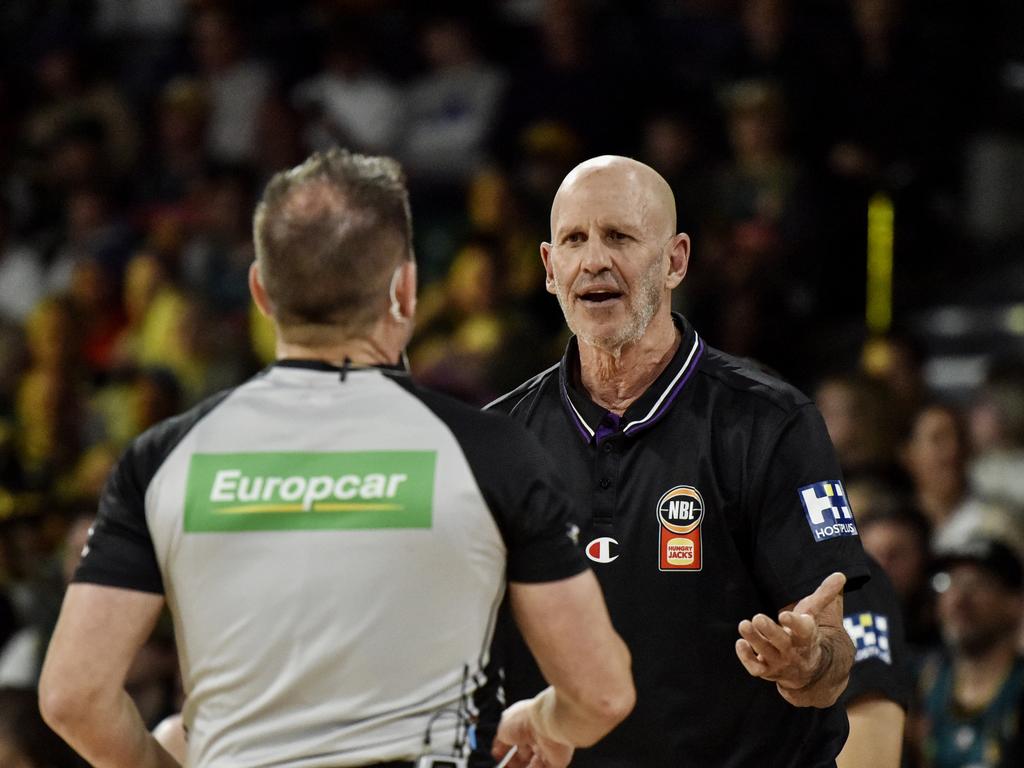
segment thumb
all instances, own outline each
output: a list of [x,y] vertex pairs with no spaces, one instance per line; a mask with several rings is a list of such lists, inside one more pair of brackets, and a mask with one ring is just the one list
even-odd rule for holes
[[800,614],[809,614],[815,617],[837,598],[841,594],[846,583],[846,576],[840,572],[834,572],[824,579],[817,589],[811,594],[801,599],[792,609],[793,613]]

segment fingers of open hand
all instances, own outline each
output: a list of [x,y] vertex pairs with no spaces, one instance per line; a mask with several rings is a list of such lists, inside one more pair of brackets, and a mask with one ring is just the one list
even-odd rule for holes
[[792,642],[787,632],[766,615],[758,614],[751,620],[746,620],[740,623],[739,632],[742,638],[746,641],[757,656],[758,661],[767,665],[772,669],[788,663],[788,659],[792,646]]
[[756,653],[746,639],[737,639],[735,647],[737,655],[747,672],[754,677],[763,677],[768,671],[768,666],[759,660]]
[[799,648],[805,648],[814,642],[817,630],[817,623],[814,617],[808,614],[791,611],[783,611],[779,616],[779,623],[784,630],[788,630],[792,645]]

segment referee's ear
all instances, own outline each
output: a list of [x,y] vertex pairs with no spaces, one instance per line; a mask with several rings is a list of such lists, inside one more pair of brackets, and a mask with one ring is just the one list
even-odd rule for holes
[[255,260],[251,265],[249,270],[248,281],[250,292],[255,303],[261,314],[268,318],[273,318],[272,306],[261,280],[258,263]]

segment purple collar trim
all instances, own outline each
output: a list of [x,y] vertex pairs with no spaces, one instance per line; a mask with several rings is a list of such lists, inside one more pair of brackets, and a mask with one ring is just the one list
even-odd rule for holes
[[570,419],[585,443],[599,443],[620,431],[625,435],[631,435],[655,424],[667,412],[687,383],[696,369],[705,349],[705,345],[702,339],[694,332],[694,340],[688,355],[680,369],[663,393],[643,418],[634,420],[623,426],[621,418],[616,414],[608,412],[595,432],[575,406],[569,393],[564,369],[561,374],[560,391],[562,400]]
[[657,422],[671,406],[674,401],[685,386],[696,369],[705,347],[703,340],[695,334],[694,344],[686,361],[667,391],[655,404],[647,415],[642,419],[632,421],[623,428],[623,434],[633,434],[646,428]]

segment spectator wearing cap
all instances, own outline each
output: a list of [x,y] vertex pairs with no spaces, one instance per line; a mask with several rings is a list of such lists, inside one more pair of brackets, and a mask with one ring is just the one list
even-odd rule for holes
[[923,765],[929,768],[948,768],[982,766],[1007,767],[1007,748],[1020,740],[1024,707],[1024,659],[1018,647],[1019,630],[1024,613],[1024,569],[1013,549],[995,538],[976,538],[939,553],[933,584],[938,594],[938,609],[946,653],[927,665],[920,679],[920,711],[915,734]]

